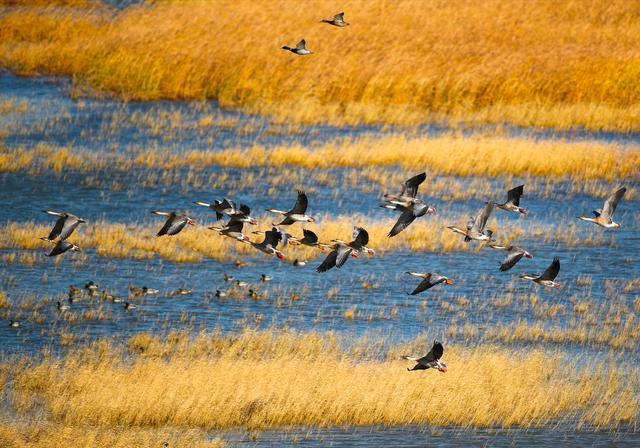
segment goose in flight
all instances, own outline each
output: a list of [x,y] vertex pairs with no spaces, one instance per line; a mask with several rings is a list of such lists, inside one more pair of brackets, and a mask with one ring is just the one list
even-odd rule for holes
[[298,221],[303,223],[308,222],[312,223],[316,220],[306,214],[308,203],[308,199],[306,194],[303,191],[297,190],[297,199],[293,208],[289,211],[283,211],[271,208],[266,211],[283,215],[285,218],[275,226],[287,225],[291,225]]
[[250,242],[251,245],[258,250],[263,252],[269,255],[275,255],[278,259],[282,260],[285,258],[283,253],[276,249],[277,245],[282,239],[282,233],[274,226],[271,231],[266,231],[264,239],[261,243]]
[[527,212],[524,208],[520,207],[520,199],[523,195],[524,185],[520,185],[512,189],[507,192],[507,201],[500,204],[496,203],[495,205],[499,208],[506,211],[520,213],[521,217],[527,214]]
[[554,257],[552,262],[542,275],[529,274],[521,275],[522,279],[530,280],[536,283],[547,287],[558,288],[560,287],[560,284],[556,283],[555,280],[560,270],[560,262],[558,257]]
[[250,242],[250,240],[247,236],[242,233],[243,226],[244,222],[233,219],[231,219],[225,226],[221,227],[217,227],[215,226],[207,228],[216,231],[220,235],[226,236],[241,242]]
[[305,245],[311,247],[316,247],[323,251],[326,248],[330,248],[331,245],[318,242],[320,241],[316,233],[312,231],[307,229],[303,229],[303,238],[299,239],[294,237],[289,237],[289,244],[294,246],[301,245]]
[[[408,206],[396,204],[392,206],[394,209],[402,212],[395,224],[388,234],[388,237],[392,237],[397,235],[409,226],[416,218],[421,217],[427,214],[431,214],[435,213],[435,208],[428,206],[420,199],[416,199]],[[387,208],[392,208],[389,206],[383,206]]]
[[411,272],[407,272],[407,274],[414,276],[420,277],[424,279],[409,295],[416,295],[431,288],[436,285],[443,283],[447,285],[452,285],[453,281],[446,277],[436,273],[423,273]]
[[350,25],[350,24],[344,21],[344,12],[340,12],[342,13],[336,14],[331,20],[323,19],[321,22],[330,24],[331,25],[338,27],[344,27]]
[[363,228],[354,226],[353,241],[346,243],[341,240],[334,240],[335,244],[333,249],[317,269],[317,272],[325,272],[335,267],[339,268],[342,267],[350,256],[358,258],[360,252],[367,253],[371,249],[365,248],[369,241],[369,237],[368,232]]
[[303,56],[308,55],[314,53],[306,48],[306,43],[305,39],[300,40],[295,47],[283,46],[282,49],[290,51],[295,54]]
[[175,212],[152,211],[152,213],[161,216],[168,217],[164,225],[157,234],[157,236],[170,235],[168,236],[175,235],[184,229],[186,225],[194,225],[194,221],[185,214],[179,214]]
[[415,200],[419,186],[423,183],[426,178],[426,173],[424,172],[409,179],[402,183],[402,190],[400,194],[394,194],[388,193],[384,195],[385,201],[391,205],[391,206],[382,205],[386,208],[396,209],[392,205],[400,205],[404,207],[409,207]]
[[219,221],[226,215],[233,219],[255,225],[258,223],[254,218],[250,216],[251,211],[248,205],[242,204],[238,208],[234,202],[224,198],[222,201],[214,200],[213,204],[200,201],[195,201],[194,204],[201,206],[207,207],[215,212],[217,221]]
[[616,223],[612,219],[618,204],[628,190],[624,187],[619,189],[605,200],[604,204],[602,209],[593,210],[594,218],[580,216],[579,219],[585,221],[594,223],[602,227],[609,228],[621,228],[620,224]]
[[463,230],[454,226],[449,226],[448,228],[456,233],[464,235],[465,237],[464,241],[468,242],[472,240],[483,241],[492,241],[493,230],[485,230],[486,223],[493,210],[494,205],[492,202],[488,202],[483,209],[479,212],[475,218],[473,218],[467,223],[466,230]]
[[443,373],[447,372],[447,367],[444,363],[439,361],[443,354],[444,350],[443,346],[439,341],[434,340],[432,348],[425,356],[421,357],[402,356],[401,358],[404,359],[417,362],[417,364],[411,369],[407,368],[408,371],[423,370],[433,368]]
[[490,244],[489,246],[494,249],[503,250],[507,252],[505,259],[501,263],[500,267],[500,271],[506,271],[512,268],[516,264],[524,257],[531,259],[534,257],[530,253],[520,247],[511,245],[507,246],[503,246],[495,244]]
[[57,242],[47,256],[51,257],[60,255],[70,250],[78,252],[82,252],[80,247],[65,240],[58,240]]
[[63,240],[67,239],[81,223],[87,223],[84,219],[78,217],[70,213],[62,212],[57,212],[50,210],[45,210],[44,213],[60,217],[56,221],[56,222],[48,237],[41,238],[42,240],[54,242],[58,239]]

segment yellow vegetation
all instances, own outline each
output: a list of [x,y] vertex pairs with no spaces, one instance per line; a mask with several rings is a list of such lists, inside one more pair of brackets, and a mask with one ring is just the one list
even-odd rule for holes
[[137,336],[130,359],[123,359],[120,351],[105,341],[73,352],[59,360],[46,357],[41,361],[25,361],[15,370],[8,366],[12,380],[12,403],[18,415],[28,415],[37,403],[54,422],[70,425],[83,424],[107,429],[118,426],[224,428],[238,427],[265,428],[294,425],[331,425],[422,424],[484,427],[539,426],[565,419],[578,426],[615,427],[622,423],[637,424],[639,404],[637,367],[617,364],[606,359],[592,358],[579,363],[566,359],[558,352],[535,350],[516,351],[497,347],[470,349],[447,345],[443,359],[450,369],[445,375],[435,371],[406,372],[410,362],[397,360],[407,350],[426,351],[424,340],[380,354],[381,345],[369,340],[353,341],[349,349],[333,335],[246,331],[237,337],[202,334],[193,341],[185,334],[173,333],[165,342],[149,335]]
[[165,442],[172,448],[222,448],[225,444],[219,440],[207,441],[207,435],[203,431],[193,430],[156,428],[150,429],[123,427],[101,428],[91,428],[81,425],[70,426],[45,423],[38,421],[29,424],[25,423],[0,423],[0,445],[4,448],[37,448],[70,447],[113,448],[153,447],[162,448]]
[[[157,149],[141,151],[133,154],[113,154],[106,157],[100,153],[39,145],[31,150],[0,148],[0,171],[24,171],[39,168],[60,172],[65,169],[92,172],[101,170],[130,171],[139,168],[170,170],[185,168],[200,170],[212,166],[245,168],[293,166],[308,169],[395,167],[399,166],[411,172],[424,168],[432,175],[505,177],[510,176],[570,177],[574,179],[593,180],[603,179],[608,181],[640,178],[640,151],[636,148],[593,141],[537,141],[525,138],[512,138],[477,135],[470,137],[447,135],[431,138],[407,138],[397,134],[379,138],[363,137],[356,140],[337,140],[316,148],[297,145],[267,147],[235,148],[217,151],[192,150],[177,154],[173,151]],[[363,174],[375,182],[380,176],[373,170]]]
[[[561,3],[551,0],[533,0],[523,9],[521,1],[407,0],[393,3],[380,0],[340,3],[351,26],[338,30],[318,21],[339,11],[334,2],[322,1],[309,8],[291,0],[226,2],[154,2],[117,11],[103,5],[91,8],[31,7],[6,10],[0,18],[0,66],[25,74],[72,75],[79,90],[87,86],[129,99],[216,99],[224,107],[243,107],[252,111],[267,112],[284,119],[319,122],[350,123],[390,122],[407,124],[445,119],[561,127],[581,126],[592,129],[640,130],[640,88],[638,84],[640,5],[624,0]],[[303,36],[315,54],[302,58],[280,50],[281,45],[293,45]],[[288,20],[283,20],[283,11],[296,11]]]
[[[84,225],[69,239],[84,249],[95,248],[98,255],[121,258],[150,259],[156,255],[175,262],[197,262],[206,257],[219,261],[231,259],[239,254],[250,254],[264,256],[249,245],[220,235],[206,228],[202,222],[199,226],[186,228],[176,236],[159,238],[155,235],[165,221],[159,219],[156,227],[98,222]],[[389,211],[389,218],[383,219],[359,215],[345,216],[316,215],[318,221],[313,229],[318,235],[321,242],[328,243],[333,239],[351,240],[354,225],[362,226],[369,232],[370,240],[369,246],[381,255],[389,251],[401,249],[442,253],[461,251],[482,250],[483,244],[466,244],[462,237],[447,229],[447,225],[460,224],[454,220],[448,221],[442,216],[428,216],[418,221],[398,236],[390,239],[386,236],[398,217]],[[513,241],[526,235],[546,242],[555,241],[571,246],[611,244],[605,237],[581,236],[576,225],[568,224],[563,232],[550,231],[552,224],[544,224],[531,220],[511,225],[507,228],[498,227],[493,217],[489,222],[489,227],[496,230],[495,236],[501,241]],[[27,222],[23,223],[8,223],[0,228],[0,248],[35,249],[49,248],[50,244],[40,240],[39,236],[47,236],[50,227]],[[289,247],[283,250],[290,259],[310,259],[329,253],[305,246]],[[247,224],[244,233],[255,241],[261,241],[263,237],[250,234],[256,228]],[[295,236],[302,237],[301,227],[295,225],[287,230]],[[263,226],[271,221],[272,216],[257,219]],[[25,257],[29,263],[34,264],[30,257]]]

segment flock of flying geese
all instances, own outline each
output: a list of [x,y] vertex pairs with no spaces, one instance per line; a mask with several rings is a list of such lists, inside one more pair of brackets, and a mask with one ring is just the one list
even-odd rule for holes
[[[303,245],[324,250],[330,249],[329,253],[316,269],[320,274],[334,268],[341,268],[349,258],[358,258],[362,255],[374,255],[374,250],[368,247],[370,234],[363,227],[354,227],[353,238],[350,243],[336,238],[329,243],[321,243],[316,233],[305,228],[306,224],[315,222],[314,218],[307,214],[308,198],[304,191],[297,191],[297,198],[293,208],[287,211],[271,208],[265,210],[282,216],[280,222],[272,225],[271,230],[252,232],[265,237],[260,242],[252,241],[243,231],[245,224],[257,225],[257,220],[251,216],[251,209],[245,204],[238,205],[227,198],[211,202],[195,201],[195,205],[210,208],[215,214],[217,224],[208,228],[222,236],[230,238],[242,244],[248,244],[259,251],[282,260],[286,257],[277,247],[289,245],[294,246]],[[529,251],[514,245],[499,245],[493,237],[494,232],[485,226],[495,207],[524,216],[528,212],[519,204],[524,192],[524,186],[520,185],[508,191],[506,201],[502,203],[487,202],[477,215],[469,220],[464,229],[449,225],[451,231],[464,236],[464,242],[476,241],[484,243],[492,248],[506,251],[506,255],[500,266],[500,271],[506,271],[512,268],[523,258],[533,258]],[[384,195],[384,202],[381,207],[401,213],[396,222],[387,237],[394,237],[406,229],[418,218],[435,212],[435,208],[427,204],[417,196],[419,186],[427,179],[424,172],[403,182],[400,193],[388,193]],[[87,221],[71,213],[46,210],[45,213],[59,217],[48,236],[40,238],[54,245],[48,256],[57,256],[69,251],[82,251],[79,247],[67,240],[78,226]],[[580,220],[591,222],[605,228],[619,228],[620,224],[613,221],[614,210],[627,191],[623,186],[606,199],[602,208],[592,212],[594,217],[579,216]],[[194,220],[185,214],[175,212],[153,211],[152,213],[166,218],[165,223],[157,233],[157,237],[176,235],[189,225],[194,225]],[[446,372],[446,365],[439,360],[443,352],[443,345],[435,340],[432,349],[423,357],[402,357],[417,362],[412,371],[433,368]],[[521,275],[522,279],[530,280],[542,286],[557,288],[561,287],[555,280],[560,270],[560,260],[554,256],[552,263],[541,275],[527,274]],[[453,280],[435,272],[424,273],[406,272],[423,279],[409,295],[416,295],[440,284],[452,285]],[[283,229],[301,222],[303,235],[297,237]]]
[[[257,220],[252,217],[250,208],[243,203],[239,207],[232,201],[225,198],[221,201],[216,200],[212,203],[197,201],[193,204],[209,208],[215,213],[217,222],[223,221],[224,216],[228,217],[228,222],[208,227],[220,235],[250,245],[259,251],[284,261],[285,255],[277,248],[279,244],[296,246],[300,245],[331,250],[316,270],[321,273],[326,272],[335,267],[340,268],[351,258],[359,258],[360,254],[373,255],[375,251],[369,247],[369,234],[364,228],[355,226],[351,242],[335,239],[328,243],[321,243],[315,232],[305,228],[305,224],[315,222],[314,218],[307,214],[308,198],[304,191],[298,191],[296,203],[290,211],[284,211],[271,208],[266,211],[282,215],[282,220],[272,226],[271,230],[252,232],[265,237],[259,242],[253,241],[242,232],[245,224],[257,225]],[[500,271],[506,271],[512,268],[523,258],[534,258],[529,252],[515,245],[499,245],[493,237],[494,232],[485,226],[495,207],[524,216],[528,213],[519,204],[524,192],[524,184],[507,191],[507,200],[502,203],[489,202],[473,217],[467,222],[466,228],[448,227],[451,231],[464,236],[464,242],[479,241],[492,248],[505,251],[506,255],[500,266]],[[387,237],[394,237],[411,225],[416,219],[435,212],[435,208],[417,197],[418,187],[427,179],[424,172],[405,181],[399,194],[385,194],[383,208],[401,213]],[[80,247],[66,240],[80,224],[87,221],[69,213],[61,213],[48,210],[44,212],[59,217],[48,237],[40,238],[55,245],[48,256],[58,256],[70,250],[81,251]],[[619,228],[612,218],[618,204],[626,192],[626,188],[620,188],[605,200],[603,208],[593,211],[594,217],[579,216],[580,220],[591,222],[606,228]],[[436,369],[445,373],[448,367],[440,360],[444,351],[443,344],[434,340],[431,350],[423,357],[401,357],[417,363],[411,370]],[[194,225],[194,221],[187,215],[175,212],[153,211],[156,215],[167,217],[157,236],[170,236],[178,234],[188,225]],[[520,275],[522,279],[530,280],[540,285],[555,288],[561,287],[555,280],[560,270],[560,260],[555,256],[548,268],[541,275],[529,274]],[[406,272],[423,279],[410,294],[416,295],[440,284],[452,285],[453,281],[449,278],[434,272],[425,273]],[[283,46],[283,49],[302,56],[314,53],[306,47],[306,42],[303,38],[295,47]],[[342,12],[332,18],[320,21],[337,27],[349,26]],[[301,222],[303,235],[300,239],[282,228]],[[59,310],[66,306],[58,303]],[[90,291],[94,285],[88,285]],[[148,290],[139,293],[147,294]],[[124,306],[135,306],[128,303]]]

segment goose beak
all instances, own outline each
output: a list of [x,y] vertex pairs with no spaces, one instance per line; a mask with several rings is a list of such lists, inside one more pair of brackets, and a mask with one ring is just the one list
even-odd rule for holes
[[252,225],[257,225],[257,220],[253,218],[250,218],[249,223]]
[[195,225],[193,220],[189,219],[187,222],[188,224],[193,226],[194,225]]
[[427,213],[430,214],[434,214],[436,211],[437,210],[433,207],[429,206],[427,210]]
[[[452,283],[454,282],[450,279],[446,279],[445,282],[445,284],[450,285],[454,284]],[[446,369],[445,370],[446,372]]]
[[533,259],[533,257],[530,253],[526,252],[528,253],[525,253],[525,257],[529,259]]
[[620,228],[621,226],[620,224],[616,223],[614,223],[614,228]]
[[438,369],[441,373],[445,373],[447,372],[447,368],[445,367],[439,367]]

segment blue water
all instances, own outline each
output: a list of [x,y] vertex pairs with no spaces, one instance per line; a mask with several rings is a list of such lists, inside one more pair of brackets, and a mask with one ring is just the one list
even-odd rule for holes
[[[30,310],[2,310],[6,324],[0,324],[0,340],[3,355],[37,352],[55,342],[61,332],[76,334],[78,343],[105,336],[120,341],[143,330],[160,334],[176,329],[237,331],[246,328],[285,328],[306,331],[335,331],[347,336],[385,337],[390,343],[436,337],[448,343],[475,344],[483,342],[446,334],[452,323],[488,327],[536,318],[527,307],[496,307],[491,302],[510,288],[515,298],[537,293],[542,303],[564,305],[564,311],[547,323],[559,326],[574,318],[573,303],[582,297],[599,304],[616,299],[626,304],[631,314],[639,289],[623,290],[625,282],[638,276],[640,240],[640,202],[631,199],[620,204],[615,219],[624,226],[613,232],[580,222],[581,236],[604,236],[605,244],[588,247],[571,247],[524,236],[518,243],[534,254],[534,260],[523,260],[506,274],[497,271],[503,252],[486,249],[481,252],[436,254],[401,251],[347,262],[343,269],[321,274],[314,272],[321,258],[299,268],[266,256],[232,257],[227,263],[206,259],[198,263],[175,264],[158,258],[148,261],[102,257],[87,248],[85,262],[79,263],[68,253],[55,263],[38,250],[35,264],[5,263],[1,256],[22,251],[11,249],[0,250],[0,288],[17,304],[33,295],[43,305],[41,322],[32,319]],[[354,128],[322,126],[303,127],[292,133],[265,118],[220,109],[212,102],[194,104],[175,102],[133,103],[87,99],[72,101],[68,81],[49,79],[26,79],[5,74],[0,77],[0,101],[26,102],[26,112],[15,110],[0,114],[0,133],[6,146],[31,148],[41,143],[108,154],[133,149],[162,148],[177,152],[194,149],[215,151],[223,148],[296,143],[311,146],[335,139],[401,131],[370,127]],[[202,186],[173,188],[144,181],[146,173],[125,173],[107,170],[94,173],[0,173],[0,223],[33,221],[53,225],[51,217],[40,212],[45,209],[72,211],[89,221],[109,221],[161,227],[162,221],[148,212],[155,209],[186,210],[201,226],[184,231],[209,232],[203,227],[214,223],[211,213],[190,203],[228,196],[257,210],[272,207],[286,209],[294,203],[296,187],[310,191],[310,214],[360,215],[357,225],[367,226],[367,219],[387,218],[393,213],[378,207],[381,192],[374,188],[357,189],[347,202],[341,199],[347,187],[339,183],[336,190],[317,181],[313,174],[299,170],[303,185],[281,185],[268,192],[260,183],[231,188]],[[303,430],[293,432],[297,446],[360,446],[385,443],[401,446],[438,445],[511,446],[523,443],[545,445],[638,446],[638,433],[566,433],[538,430],[496,434],[486,431],[426,431],[420,428],[324,430],[300,441]],[[550,232],[560,232],[579,215],[600,207],[603,199],[569,193],[567,181],[558,181],[551,199],[529,194],[522,200],[530,215],[523,219],[497,211],[498,231],[518,221],[548,226]],[[72,304],[70,313],[80,318],[70,322],[56,310],[55,300],[65,300],[70,283],[80,287],[89,280],[126,299],[129,285],[159,288],[160,295],[129,299],[139,307],[128,313],[118,304],[87,298]],[[590,139],[636,144],[638,135],[511,129],[511,133],[535,138]],[[428,199],[451,225],[477,211],[483,205],[479,198],[452,202],[435,196]],[[216,299],[214,291],[231,287],[222,279],[225,273],[246,281],[268,297],[262,300]],[[541,273],[556,255],[561,258],[560,290],[546,290],[517,278],[523,273]],[[452,287],[439,286],[417,297],[407,296],[420,280],[405,274],[406,270],[435,271],[455,279]],[[181,114],[180,126],[167,142],[163,130],[132,123],[129,117],[138,112],[152,113],[162,123],[166,114]],[[267,171],[255,168],[245,170],[212,168],[201,171],[204,179],[228,173],[233,178],[250,171],[259,179]],[[256,446],[291,445],[291,433],[262,433]],[[203,128],[196,125],[203,117],[213,115],[236,121],[234,126]],[[566,345],[560,347],[571,355],[611,350],[605,346]],[[104,320],[82,319],[83,312],[100,308],[109,316]],[[470,302],[470,306],[442,309],[441,302],[454,303],[462,296]],[[503,197],[503,179],[491,180],[496,200]],[[447,129],[431,126],[410,132],[435,135]],[[180,287],[194,290],[187,296],[168,295]],[[593,278],[590,286],[582,286],[576,280],[587,274]],[[356,319],[345,320],[344,313],[357,306]],[[21,321],[21,328],[11,328],[7,321],[13,318]],[[250,263],[238,269],[233,262],[237,257]],[[637,349],[619,355],[637,360]],[[260,274],[274,276],[270,283],[260,283]],[[336,169],[329,172],[338,178],[346,173]],[[350,235],[320,235],[325,240]],[[428,181],[420,191],[429,197]],[[624,185],[638,189],[637,179]],[[423,224],[418,220],[404,234]],[[300,295],[300,300],[290,301],[291,293]],[[239,437],[237,442],[254,444]],[[116,180],[119,188],[110,188]]]

